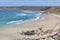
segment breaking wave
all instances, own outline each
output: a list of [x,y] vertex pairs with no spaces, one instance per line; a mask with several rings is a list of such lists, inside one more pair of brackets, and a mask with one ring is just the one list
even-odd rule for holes
[[35,13],[33,11],[29,11],[23,10],[23,12],[28,13]]
[[28,14],[20,13],[16,13],[16,16],[26,16]]
[[40,18],[41,12],[40,15],[36,15],[37,17],[32,19],[24,20],[12,21],[5,23],[8,24],[18,24],[31,21],[38,20]]

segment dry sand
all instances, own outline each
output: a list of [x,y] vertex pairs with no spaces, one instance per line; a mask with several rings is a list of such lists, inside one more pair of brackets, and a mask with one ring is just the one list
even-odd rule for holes
[[[55,16],[51,14],[47,14],[47,17],[45,19],[39,20],[41,19],[38,20],[29,22],[22,24],[12,27],[9,27],[0,29],[0,40],[13,40],[24,37],[32,37],[30,36],[25,36],[18,34],[22,31],[33,30],[39,29],[38,28],[42,27],[44,31],[50,29],[58,28],[59,26],[57,25],[60,25],[60,19]],[[36,37],[36,38],[39,37],[35,35],[33,38]]]

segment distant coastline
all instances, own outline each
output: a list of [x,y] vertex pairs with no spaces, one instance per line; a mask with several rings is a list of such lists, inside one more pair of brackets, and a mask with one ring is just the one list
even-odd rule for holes
[[0,10],[23,10],[36,11],[45,11],[42,13],[48,13],[46,14],[51,13],[49,14],[53,13],[56,14],[60,14],[60,7],[54,6],[0,6]]
[[39,11],[43,11],[49,9],[51,7],[43,6],[12,6],[8,7],[10,6],[3,7],[5,6],[1,6],[0,9],[1,10],[32,10]]

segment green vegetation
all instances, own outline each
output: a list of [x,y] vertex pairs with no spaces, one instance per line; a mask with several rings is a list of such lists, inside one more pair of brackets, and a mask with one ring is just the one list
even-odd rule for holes
[[60,15],[60,12],[47,12],[50,14],[55,14]]
[[60,15],[60,12],[59,12],[54,13]]
[[60,36],[56,38],[56,40],[60,40]]

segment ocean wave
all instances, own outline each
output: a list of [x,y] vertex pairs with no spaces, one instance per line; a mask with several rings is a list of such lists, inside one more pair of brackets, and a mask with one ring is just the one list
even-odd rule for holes
[[[23,21],[23,20],[12,21],[5,23],[8,24],[19,24],[31,21],[34,21],[40,19],[40,15],[43,13],[40,13],[35,15],[37,17],[30,19],[28,19]],[[17,14],[17,16],[26,15],[28,14]]]
[[39,19],[39,15],[38,17],[32,19],[24,20],[26,21],[21,20],[13,21],[8,22],[5,24],[18,24],[30,21],[38,20]]
[[36,18],[32,20],[38,20],[40,17],[39,16]]
[[43,13],[38,13],[41,15]]
[[28,13],[35,13],[33,11],[29,11],[23,10],[23,12]]
[[16,13],[16,16],[24,16],[28,14],[22,13]]
[[17,21],[12,21],[5,23],[8,24],[12,24],[20,22],[18,21],[23,21],[21,20]]

